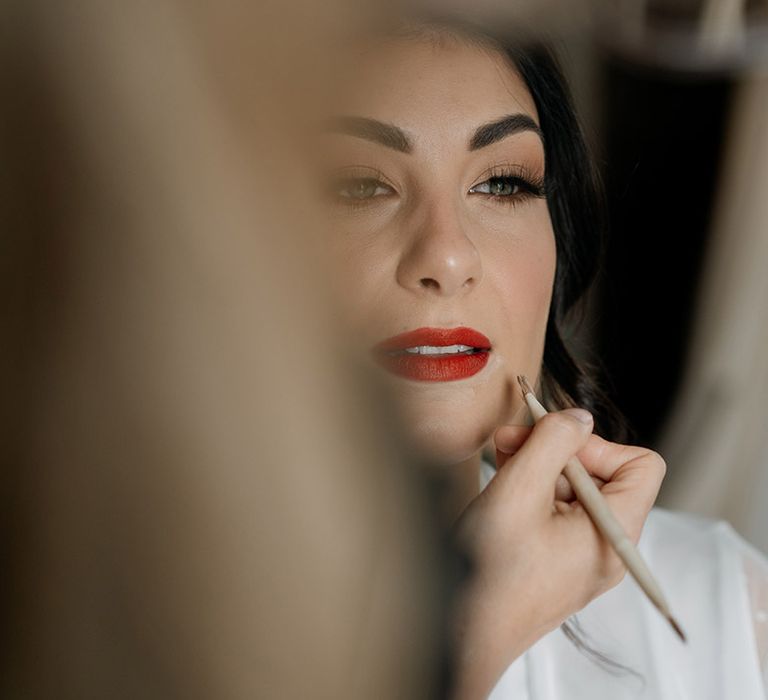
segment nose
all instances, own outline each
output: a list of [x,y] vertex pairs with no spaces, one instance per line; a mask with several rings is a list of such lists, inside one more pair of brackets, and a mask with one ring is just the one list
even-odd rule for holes
[[449,296],[468,291],[477,285],[482,277],[482,266],[479,252],[469,236],[460,217],[451,206],[444,203],[428,207],[413,227],[413,235],[408,237],[397,267],[397,281],[399,285],[413,292]]

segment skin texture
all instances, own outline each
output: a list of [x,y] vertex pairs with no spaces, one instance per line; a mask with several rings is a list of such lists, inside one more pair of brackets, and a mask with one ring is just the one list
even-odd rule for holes
[[335,259],[343,262],[339,278],[349,317],[365,347],[414,328],[471,326],[486,335],[494,346],[487,367],[474,377],[448,382],[424,382],[396,379],[395,388],[418,444],[432,456],[450,465],[464,464],[468,484],[476,483],[480,451],[498,425],[528,421],[514,376],[522,372],[534,380],[539,373],[556,260],[555,239],[545,199],[519,196],[495,199],[468,190],[487,180],[491,169],[506,165],[523,167],[539,179],[544,177],[544,150],[538,135],[528,130],[473,152],[467,146],[475,128],[509,114],[524,113],[539,121],[535,106],[523,83],[499,55],[459,43],[437,46],[429,42],[399,41],[362,53],[356,63],[356,87],[337,105],[341,114],[369,117],[398,126],[409,135],[415,148],[409,155],[354,136],[333,136],[329,169],[358,177],[380,177],[390,190],[357,207],[341,201],[333,207]]
[[[624,578],[624,564],[602,539],[560,474],[568,458],[577,453],[635,544],[666,472],[663,458],[647,448],[610,443],[593,434],[591,416],[578,408],[552,412],[533,427],[516,384],[517,373],[538,382],[556,262],[555,237],[544,197],[488,195],[481,185],[503,165],[541,180],[545,168],[543,144],[533,131],[521,131],[479,150],[467,149],[475,128],[509,114],[522,113],[538,123],[538,113],[524,83],[500,53],[449,37],[389,40],[356,53],[337,104],[340,114],[375,119],[401,128],[413,143],[412,153],[403,153],[358,136],[336,134],[327,138],[329,171],[378,181],[359,190],[367,193],[359,203],[350,200],[351,185],[331,187],[332,252],[339,268],[335,277],[347,317],[364,349],[386,338],[415,328],[471,326],[490,338],[493,350],[485,369],[471,377],[451,382],[421,382],[390,376],[417,444],[446,465],[454,484],[450,509],[457,544],[471,556],[477,566],[457,605],[455,620],[456,678],[453,698],[485,698],[507,666],[542,636]],[[478,473],[482,447],[495,444],[498,474],[479,495]]]

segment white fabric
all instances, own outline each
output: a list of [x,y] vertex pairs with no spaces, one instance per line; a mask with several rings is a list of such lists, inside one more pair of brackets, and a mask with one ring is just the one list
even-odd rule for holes
[[[654,507],[646,520],[638,546],[662,588],[674,614],[689,639],[684,645],[661,615],[648,600],[631,575],[576,614],[586,644],[643,676],[604,669],[582,652],[558,628],[543,637],[510,665],[489,696],[489,700],[744,700],[766,700],[768,684],[768,559],[735,531],[727,521]],[[481,488],[485,487],[496,471],[484,461],[481,471]]]

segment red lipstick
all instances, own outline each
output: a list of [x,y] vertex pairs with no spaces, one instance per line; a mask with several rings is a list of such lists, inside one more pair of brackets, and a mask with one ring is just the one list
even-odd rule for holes
[[488,338],[474,329],[462,327],[452,329],[424,327],[386,339],[374,347],[374,353],[380,364],[397,376],[420,381],[449,381],[467,378],[481,371],[488,361],[491,348],[491,344]]

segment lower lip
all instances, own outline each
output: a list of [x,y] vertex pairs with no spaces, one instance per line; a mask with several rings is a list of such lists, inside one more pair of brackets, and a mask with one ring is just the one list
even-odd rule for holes
[[404,354],[400,355],[379,355],[379,361],[384,367],[397,376],[420,381],[450,381],[462,379],[475,375],[483,369],[488,361],[490,352],[482,351],[470,354],[438,355]]

